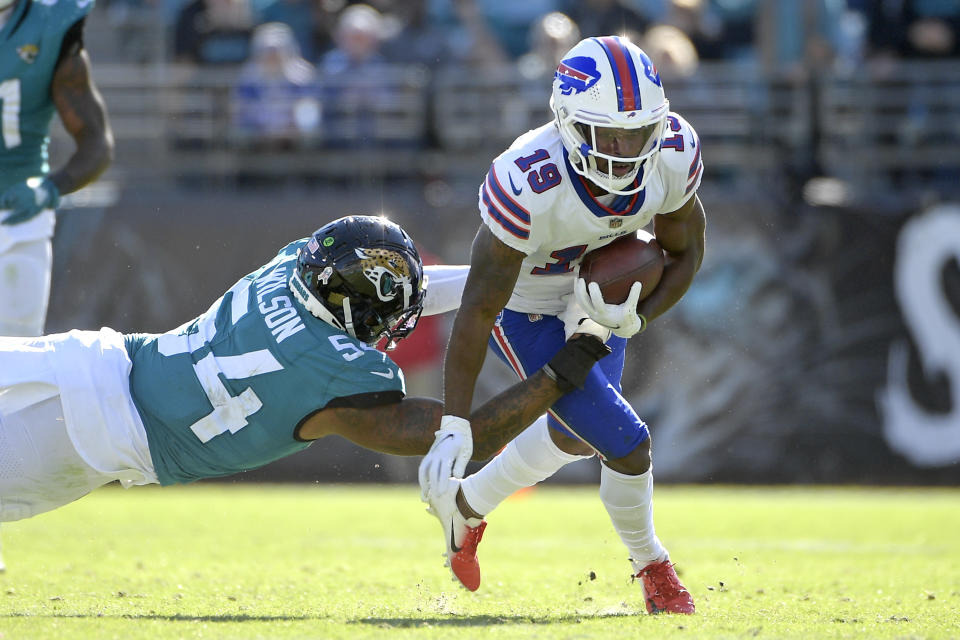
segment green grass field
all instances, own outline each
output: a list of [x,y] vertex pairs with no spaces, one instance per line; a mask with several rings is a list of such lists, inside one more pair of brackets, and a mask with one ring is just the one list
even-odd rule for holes
[[484,583],[474,595],[454,586],[441,562],[442,543],[438,523],[424,512],[416,487],[206,485],[178,488],[105,488],[62,510],[2,527],[8,572],[0,577],[0,638],[152,638],[441,638],[448,640],[475,638],[960,638],[960,490],[799,489],[659,487],[656,496],[657,528],[695,599],[699,612],[694,616],[645,616],[638,585],[630,583],[626,555],[593,488],[545,487],[507,501],[492,516],[480,552]]

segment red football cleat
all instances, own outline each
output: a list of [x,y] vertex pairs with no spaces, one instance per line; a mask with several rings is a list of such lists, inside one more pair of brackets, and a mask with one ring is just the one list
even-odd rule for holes
[[695,606],[690,594],[681,583],[669,559],[664,561],[651,563],[633,577],[640,580],[643,591],[647,609],[650,614],[669,613],[691,614],[695,613]]
[[480,567],[477,557],[477,549],[487,524],[486,521],[482,521],[476,528],[466,527],[466,534],[459,547],[452,543],[448,557],[451,570],[464,587],[471,591],[475,591],[479,588],[481,581]]
[[481,577],[479,563],[477,557],[477,548],[487,523],[481,520],[476,527],[470,527],[456,504],[456,498],[462,480],[451,478],[450,486],[445,492],[438,494],[430,493],[427,498],[429,505],[427,511],[439,519],[442,527],[446,549],[443,555],[445,559],[445,566],[449,566],[455,577],[464,587],[471,591],[475,591],[480,587]]

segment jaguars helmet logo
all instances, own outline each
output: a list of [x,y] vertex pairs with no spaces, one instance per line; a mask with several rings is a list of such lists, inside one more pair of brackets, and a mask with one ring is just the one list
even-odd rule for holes
[[379,299],[384,302],[394,300],[399,293],[412,288],[411,276],[408,263],[399,252],[386,249],[370,249],[356,248],[355,253],[361,260],[361,266],[364,276],[373,283]]
[[39,49],[37,45],[33,44],[26,44],[17,48],[17,52],[21,59],[30,64],[34,63],[39,54]]

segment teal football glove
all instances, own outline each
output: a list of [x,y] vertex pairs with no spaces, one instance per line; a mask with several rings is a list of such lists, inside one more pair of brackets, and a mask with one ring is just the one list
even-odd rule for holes
[[53,182],[47,178],[33,177],[21,183],[15,184],[0,195],[0,211],[8,210],[9,214],[1,221],[3,225],[13,225],[25,222],[36,216],[45,209],[54,209],[60,204],[60,195],[59,190]]

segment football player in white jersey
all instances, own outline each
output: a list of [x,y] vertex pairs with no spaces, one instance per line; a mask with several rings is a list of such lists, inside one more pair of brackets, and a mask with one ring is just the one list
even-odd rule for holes
[[[647,427],[620,392],[626,339],[644,330],[647,322],[663,314],[685,294],[703,258],[705,218],[697,193],[703,170],[699,140],[693,128],[669,108],[656,67],[642,50],[621,36],[585,38],[566,54],[556,70],[551,101],[555,120],[523,135],[495,159],[478,193],[482,223],[472,245],[471,268],[448,348],[444,370],[445,413],[433,447],[419,468],[422,496],[443,526],[449,566],[464,586],[473,591],[481,584],[476,549],[487,523],[482,518],[511,493],[549,477],[566,464],[597,453],[602,457],[600,495],[616,530],[629,551],[633,575],[640,581],[648,612],[694,613],[694,602],[677,577],[667,551],[656,536],[653,523],[650,439]],[[476,381],[488,344],[522,378],[538,370],[574,330],[601,335],[614,352],[595,366],[585,385],[552,405],[547,418],[526,429],[482,470],[461,481],[468,454],[469,414]],[[641,284],[635,283],[624,304],[606,304],[596,284],[588,285],[576,275],[580,259],[589,251],[651,224],[652,230],[667,256],[661,284],[640,302]]]

